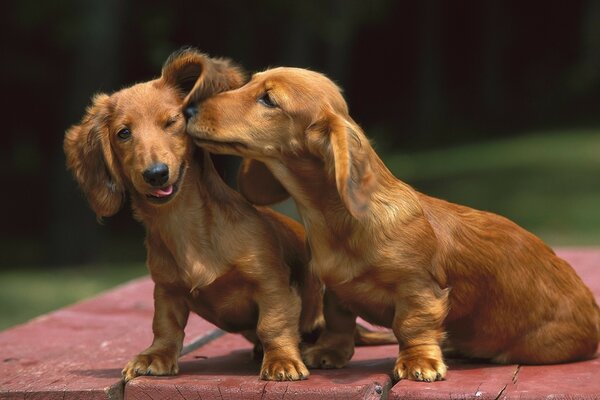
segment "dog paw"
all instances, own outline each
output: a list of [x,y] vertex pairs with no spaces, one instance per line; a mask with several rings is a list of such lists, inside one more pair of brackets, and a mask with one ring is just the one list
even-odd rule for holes
[[270,358],[265,354],[260,373],[260,378],[264,380],[269,380],[282,381],[287,380],[291,381],[307,379],[310,374],[308,370],[302,361],[282,357]]
[[318,346],[311,346],[303,350],[303,357],[304,361],[309,368],[320,368],[324,369],[341,368],[345,366],[349,361],[353,354],[353,351],[347,351],[340,349],[325,348]]
[[177,374],[179,370],[178,368],[177,357],[154,354],[140,354],[129,362],[122,371],[122,377],[125,382],[129,381],[137,376],[148,375],[160,376],[161,375],[173,375]]
[[406,379],[429,382],[443,380],[446,374],[447,368],[441,357],[433,356],[425,354],[420,355],[416,352],[413,351],[409,352],[402,352],[398,358],[394,370],[394,378],[397,380]]

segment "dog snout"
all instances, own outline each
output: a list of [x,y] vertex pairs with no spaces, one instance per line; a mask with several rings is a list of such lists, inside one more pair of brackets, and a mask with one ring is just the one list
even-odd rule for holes
[[168,181],[169,177],[169,169],[167,165],[163,163],[157,163],[152,165],[143,172],[143,177],[146,182],[155,187],[160,187],[164,185]]
[[186,119],[187,120],[191,119],[192,118],[196,115],[198,111],[198,107],[194,104],[190,104],[185,107],[184,112],[183,112]]

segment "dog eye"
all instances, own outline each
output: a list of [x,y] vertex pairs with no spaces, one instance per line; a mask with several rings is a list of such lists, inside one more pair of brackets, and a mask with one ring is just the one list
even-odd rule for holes
[[170,127],[177,122],[177,117],[171,117],[173,118],[169,118],[165,123],[165,128],[169,128]]
[[257,101],[261,104],[269,108],[275,108],[278,106],[277,105],[272,99],[269,94],[269,92],[265,92],[261,97],[259,97]]
[[122,140],[126,140],[130,138],[131,137],[131,133],[129,129],[125,128],[118,131],[117,136]]

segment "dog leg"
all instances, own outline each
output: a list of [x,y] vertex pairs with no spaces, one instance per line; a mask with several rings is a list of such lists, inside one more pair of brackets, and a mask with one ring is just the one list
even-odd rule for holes
[[126,382],[139,375],[174,375],[178,373],[178,358],[182,348],[184,336],[184,330],[189,314],[189,310],[184,298],[157,284],[154,289],[154,302],[155,310],[153,320],[153,326],[154,339],[152,345],[129,362],[122,371],[123,378]]
[[432,291],[422,290],[417,297],[405,298],[397,303],[392,328],[398,340],[400,349],[394,370],[394,378],[398,380],[403,379],[408,379],[420,381],[431,381],[442,380],[445,376],[447,368],[444,362],[440,345],[444,336],[442,324],[447,312],[447,295],[442,297],[436,296]]
[[281,287],[263,293],[256,299],[259,306],[259,318],[256,332],[262,344],[263,350],[263,358],[260,375],[261,379],[268,380],[298,380],[305,379],[309,376],[309,372],[301,359],[299,347],[300,342],[299,325],[299,320],[301,309],[301,300],[297,293],[292,289]]
[[324,330],[315,344],[306,348],[303,352],[303,357],[307,365],[312,368],[341,368],[345,366],[354,354],[354,348],[355,342],[354,335],[356,327],[356,315],[341,305],[337,297],[331,291],[326,290],[324,297],[324,314],[326,325]]
[[259,338],[258,337],[255,330],[248,330],[240,332],[243,337],[253,344],[253,349],[251,353],[251,359],[255,361],[261,361],[263,357],[263,348]]

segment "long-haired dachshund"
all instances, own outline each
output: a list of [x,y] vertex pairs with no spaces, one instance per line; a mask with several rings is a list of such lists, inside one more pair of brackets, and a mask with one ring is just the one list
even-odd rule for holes
[[[154,343],[130,362],[122,372],[126,381],[138,375],[167,375],[176,373],[188,314],[192,311],[225,330],[242,334],[255,345],[254,355],[263,355],[260,376],[268,380],[295,380],[308,378],[309,373],[301,359],[298,348],[300,335],[309,342],[324,328],[322,283],[308,271],[308,256],[303,228],[299,223],[267,208],[254,207],[223,182],[214,168],[209,154],[196,148],[186,134],[182,106],[184,97],[192,90],[196,99],[202,99],[224,90],[241,86],[245,79],[243,71],[226,60],[209,58],[194,49],[174,53],[166,62],[160,78],[121,90],[111,95],[97,94],[80,124],[66,131],[64,146],[68,165],[99,218],[113,215],[120,209],[126,196],[130,198],[134,215],[146,228],[147,265],[155,284]],[[389,332],[372,332],[359,325],[354,333],[356,344],[372,345],[396,342]]]
[[[199,104],[196,115],[188,121],[187,129],[198,145],[216,153],[233,154],[258,160],[246,163],[242,172],[242,189],[247,198],[260,202],[283,198],[288,191],[295,201],[306,229],[312,257],[311,266],[326,284],[325,307],[326,331],[303,355],[308,366],[343,367],[354,353],[352,334],[357,314],[372,323],[392,328],[399,342],[399,352],[394,370],[394,378],[430,381],[443,379],[447,369],[442,356],[441,346],[446,334],[449,347],[464,356],[488,359],[493,362],[537,364],[556,363],[593,357],[598,346],[600,314],[593,296],[571,267],[538,238],[501,216],[450,203],[424,195],[394,177],[374,151],[363,131],[351,118],[345,101],[336,85],[320,73],[294,68],[277,68],[256,74],[244,87],[219,94]],[[196,104],[189,103],[190,115]]]
[[322,321],[321,284],[307,273],[307,257],[302,226],[289,218],[264,208],[255,208],[223,182],[214,168],[208,153],[196,150],[186,133],[182,107],[183,99],[195,84],[197,95],[206,96],[244,84],[242,71],[225,60],[212,59],[191,49],[173,54],[164,65],[160,78],[121,90],[111,95],[96,95],[81,123],[67,130],[64,142],[67,163],[98,217],[112,216],[120,209],[126,196],[130,198],[135,217],[146,227],[147,265],[155,285],[154,293],[155,309],[153,324],[154,340],[151,346],[128,363],[122,374],[126,381],[140,375],[167,375],[178,373],[178,362],[189,312],[195,312],[224,330],[241,333],[264,352],[260,377],[269,380],[299,380],[310,376],[299,353],[300,332],[312,332]]

